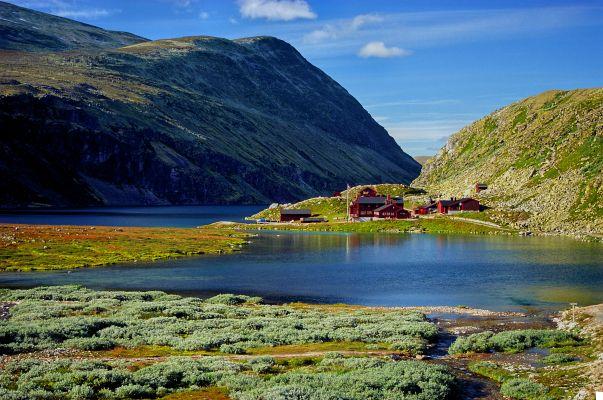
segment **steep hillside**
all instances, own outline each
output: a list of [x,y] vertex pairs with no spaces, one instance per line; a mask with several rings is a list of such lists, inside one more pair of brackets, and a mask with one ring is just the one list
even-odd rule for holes
[[526,219],[519,222],[520,227],[549,231],[603,234],[603,88],[566,91],[549,91],[505,107],[466,127],[452,136],[436,157],[426,163],[420,176],[413,184],[444,195],[461,195],[470,193],[476,182],[489,184],[489,189],[477,195],[487,204],[500,208],[522,212]]
[[108,31],[103,29],[64,18],[16,6],[12,4],[0,1],[0,49],[24,51],[56,51],[110,48],[116,48],[148,40],[129,33]]
[[418,175],[421,166],[405,153],[346,90],[303,58],[292,46],[276,38],[264,37],[231,40],[209,37],[190,37],[141,43],[115,50],[92,53],[5,53],[0,60],[0,204],[13,207],[38,203],[55,205],[249,203],[296,200],[327,193],[348,183],[396,181],[408,183]]

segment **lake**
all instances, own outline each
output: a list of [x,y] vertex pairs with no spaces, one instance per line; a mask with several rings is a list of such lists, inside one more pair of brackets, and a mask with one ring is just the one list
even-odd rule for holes
[[265,205],[253,205],[249,206],[165,206],[143,207],[113,207],[70,209],[0,210],[0,223],[44,224],[59,225],[86,225],[160,227],[193,227],[207,224],[218,221],[231,221],[244,222],[244,217],[252,215],[265,208]]
[[[295,300],[330,303],[340,302],[368,305],[463,305],[500,310],[557,309],[573,301],[583,305],[603,302],[603,245],[556,237],[527,237],[397,234],[360,234],[269,232],[252,239],[252,244],[235,254],[162,261],[153,263],[55,272],[0,273],[0,287],[28,287],[38,285],[79,284],[99,289],[160,290],[190,295],[207,296],[219,293],[241,293],[262,296],[269,301],[288,301]],[[239,220],[252,209],[220,207],[220,214],[205,213],[195,207],[157,207],[145,212],[143,208],[106,211],[96,209],[91,213],[80,210],[67,215],[50,213],[48,219],[42,214],[24,214],[24,220],[20,221],[17,214],[12,214],[10,222],[160,226],[197,226],[203,221],[230,219]],[[188,224],[186,215],[192,215]]]

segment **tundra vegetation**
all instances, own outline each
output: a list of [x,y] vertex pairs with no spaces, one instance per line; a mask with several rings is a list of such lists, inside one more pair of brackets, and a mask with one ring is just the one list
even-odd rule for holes
[[[502,394],[508,398],[531,400],[586,398],[601,390],[601,385],[603,329],[597,316],[603,309],[601,305],[582,308],[574,317],[570,311],[562,313],[559,324],[564,330],[527,329],[504,331],[497,333],[487,331],[458,338],[449,349],[454,358],[468,361],[469,370],[498,383]],[[535,353],[524,351],[533,347],[541,349]]]
[[185,229],[174,228],[104,227],[25,225],[14,225],[0,224],[0,271],[14,271],[62,269],[89,267],[118,263],[151,261],[166,258],[175,258],[194,255],[232,252],[241,248],[246,242],[246,235],[222,230],[189,228]]
[[[199,391],[209,388],[224,387],[231,399],[331,399],[342,396],[351,399],[445,399],[451,396],[456,380],[446,367],[417,361],[398,361],[377,357],[345,357],[339,352],[326,352],[321,356],[302,359],[276,359],[266,355],[242,357],[232,355],[259,349],[276,349],[284,345],[307,345],[306,350],[312,350],[312,344],[333,343],[346,350],[350,344],[370,355],[371,349],[393,349],[398,353],[410,355],[420,353],[437,338],[437,328],[422,314],[414,311],[378,310],[356,307],[289,305],[263,305],[260,298],[240,295],[220,295],[204,300],[156,292],[93,291],[77,286],[61,286],[19,290],[2,290],[0,301],[9,307],[8,315],[0,324],[0,352],[6,356],[0,371],[0,397],[4,399],[110,399],[155,398],[183,391]],[[48,357],[43,354],[68,348],[80,355],[74,359]],[[168,350],[165,354],[180,356],[149,358],[153,349]],[[119,349],[131,350],[127,357],[119,357]]]
[[207,352],[243,354],[252,349],[287,345],[332,342],[348,343],[355,342],[385,349],[392,348],[408,354],[420,353],[437,338],[437,327],[419,312],[400,310],[379,311],[361,308],[353,311],[333,309],[328,313],[323,310],[259,304],[261,298],[238,295],[220,295],[206,300],[182,297],[161,292],[117,292],[94,291],[76,286],[44,287],[26,290],[5,290],[0,296],[0,301],[16,303],[10,309],[10,318],[0,324],[0,349],[4,354],[36,351],[61,347],[89,350],[107,350],[119,347],[138,348],[145,346],[167,347],[174,351]]

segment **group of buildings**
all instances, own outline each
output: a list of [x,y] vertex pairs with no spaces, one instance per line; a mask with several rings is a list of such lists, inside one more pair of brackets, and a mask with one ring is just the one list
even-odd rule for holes
[[[412,210],[408,210],[404,208],[404,200],[400,197],[393,197],[389,195],[380,195],[373,187],[366,187],[360,191],[356,198],[349,203],[348,208],[348,218],[354,220],[387,219],[405,219],[420,215],[425,215],[434,213],[447,214],[466,211],[480,211],[480,204],[478,200],[467,197],[458,199],[453,197],[446,200],[432,200],[431,197],[427,204],[416,207]],[[296,221],[307,222],[321,222],[325,220],[313,216],[310,209],[281,209],[280,214],[280,222]],[[486,189],[488,187],[482,184],[476,184],[476,192]]]

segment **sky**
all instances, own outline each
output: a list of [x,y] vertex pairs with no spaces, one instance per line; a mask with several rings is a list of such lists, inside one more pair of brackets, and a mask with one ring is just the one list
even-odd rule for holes
[[603,1],[559,1],[375,0],[49,0],[12,0],[15,4],[74,19],[108,29],[126,31],[151,39],[201,35],[235,38],[263,35],[276,36],[294,45],[305,58],[320,68],[346,88],[395,139],[405,151],[414,156],[435,154],[444,144],[449,136],[464,126],[508,104],[547,90],[603,86]]

